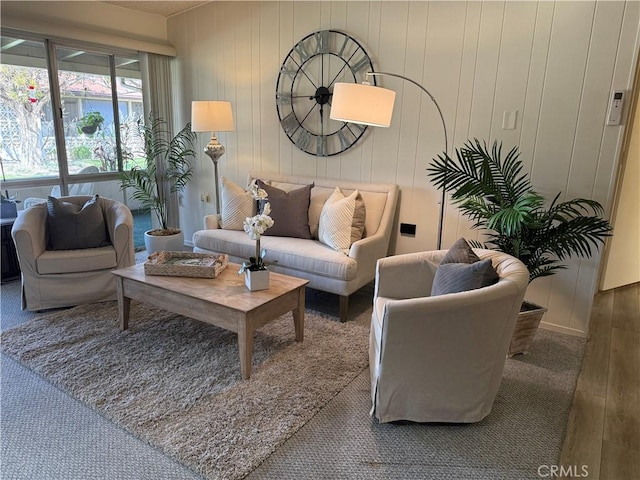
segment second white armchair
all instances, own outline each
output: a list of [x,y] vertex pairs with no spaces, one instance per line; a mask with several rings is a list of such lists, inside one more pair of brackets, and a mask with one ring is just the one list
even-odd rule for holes
[[501,252],[473,249],[481,260],[490,259],[499,277],[498,282],[490,286],[464,292],[430,296],[437,267],[447,252],[445,250],[407,254],[380,259],[377,268],[369,348],[373,413],[382,422],[405,420],[420,422],[450,422],[463,423],[476,422],[489,415],[501,381],[508,347],[528,282],[528,271],[522,262]]

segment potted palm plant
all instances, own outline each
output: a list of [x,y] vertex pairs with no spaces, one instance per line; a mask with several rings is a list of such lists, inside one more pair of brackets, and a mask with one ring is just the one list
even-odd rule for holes
[[[494,142],[490,150],[486,144],[474,139],[456,151],[456,159],[452,158],[445,152],[437,157],[428,169],[428,175],[436,187],[450,193],[453,202],[473,223],[472,228],[483,230],[487,237],[485,243],[471,242],[477,247],[499,250],[520,259],[529,269],[529,283],[537,278],[552,275],[568,267],[562,262],[572,256],[587,258],[611,235],[611,226],[608,221],[600,217],[604,212],[602,206],[594,200],[582,198],[559,202],[560,192],[548,205],[544,197],[534,191],[520,161],[517,147],[512,148],[503,160],[501,152],[501,144]],[[526,352],[532,342],[545,309],[525,301],[513,335],[509,355]]]
[[185,245],[182,230],[168,225],[167,198],[169,194],[182,192],[194,173],[190,160],[195,154],[193,146],[196,136],[191,130],[189,123],[172,138],[165,120],[151,116],[146,124],[142,119],[137,121],[137,131],[141,138],[144,149],[144,166],[136,165],[120,174],[121,190],[132,188],[131,198],[140,202],[141,208],[147,208],[155,213],[159,228],[145,232],[145,245],[148,252],[182,250]]

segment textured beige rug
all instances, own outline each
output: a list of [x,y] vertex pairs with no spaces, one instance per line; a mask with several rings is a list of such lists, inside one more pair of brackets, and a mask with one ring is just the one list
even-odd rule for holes
[[2,350],[45,378],[144,440],[208,478],[233,479],[245,476],[302,426],[367,366],[368,328],[361,322],[339,323],[333,318],[307,310],[305,318],[305,338],[303,343],[295,343],[291,313],[260,329],[255,335],[252,377],[241,381],[236,334],[141,304],[133,303],[129,331],[121,332],[118,327],[115,301],[62,311],[30,321],[2,334]]

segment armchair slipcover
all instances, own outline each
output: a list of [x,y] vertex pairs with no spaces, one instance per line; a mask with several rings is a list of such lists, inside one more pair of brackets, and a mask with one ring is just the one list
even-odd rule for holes
[[[129,209],[122,202],[100,197],[99,201],[112,245],[96,248],[68,250],[47,250],[47,204],[38,204],[22,211],[14,223],[12,233],[22,274],[22,309],[37,310],[70,306],[102,301],[112,300],[116,298],[116,285],[115,278],[110,271],[135,264],[133,240],[133,218]],[[60,198],[62,202],[74,203],[82,207],[92,196],[70,196]]]
[[482,261],[490,257],[500,279],[496,284],[475,290],[431,297],[430,293],[437,266],[448,251],[444,250],[399,255],[378,260],[369,346],[372,404],[371,412],[382,422],[405,420],[420,422],[477,422],[489,414],[500,384],[510,341],[528,283],[528,272],[524,264],[512,256],[492,250],[473,249]]

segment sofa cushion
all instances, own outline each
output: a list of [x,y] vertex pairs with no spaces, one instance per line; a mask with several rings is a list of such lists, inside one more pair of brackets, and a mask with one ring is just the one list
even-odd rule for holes
[[313,184],[310,184],[298,189],[294,190],[288,192],[272,186],[259,179],[258,186],[266,191],[268,196],[267,200],[271,206],[271,211],[270,215],[274,222],[273,226],[265,232],[264,236],[273,236],[292,237],[306,239],[311,239],[308,213],[310,201],[310,195]]
[[497,282],[499,278],[492,264],[491,258],[469,264],[463,263],[452,263],[442,264],[437,268],[432,287],[431,296],[442,295],[452,293],[457,293],[489,286]]
[[48,250],[67,250],[102,247],[110,244],[109,238],[102,208],[99,202],[99,196],[96,194],[82,206],[62,201],[54,197],[49,196],[47,200],[48,215],[47,219],[48,235]]
[[248,182],[254,179],[269,179],[272,186],[288,191],[299,188],[313,182],[314,186],[311,192],[309,211],[309,224],[312,238],[317,238],[317,228],[322,207],[338,184],[347,196],[354,190],[358,189],[362,196],[364,205],[366,205],[366,217],[363,238],[374,235],[380,227],[386,232],[391,225],[381,224],[389,197],[389,184],[379,183],[342,181],[329,178],[318,178],[279,174],[268,172],[250,172]]
[[[355,260],[315,240],[286,237],[270,237],[264,234],[261,238],[261,248],[266,249],[267,253],[265,260],[267,264],[272,264],[276,272],[279,268],[291,270],[288,274],[295,275],[296,270],[302,274],[312,272],[317,275],[333,279],[348,281],[356,277],[358,266]],[[194,247],[209,251],[227,253],[231,261],[242,262],[255,254],[255,241],[251,240],[244,232],[217,229],[195,231],[193,238]]]
[[347,255],[351,244],[351,229],[355,214],[357,190],[347,197],[343,194],[339,187],[336,187],[333,193],[325,203],[320,216],[318,234],[319,241],[335,250]]
[[74,250],[62,250],[54,251],[48,250],[42,253],[36,260],[36,266],[38,274],[44,275],[49,274],[61,274],[87,272],[117,268],[116,250],[111,246],[104,247]]
[[[308,221],[311,237],[317,240],[318,236],[318,228],[320,215],[324,205],[335,189],[334,187],[329,188],[318,186],[315,182],[310,194],[310,202],[308,212]],[[263,180],[269,185],[287,192],[298,189],[307,185],[307,183],[301,184],[282,182],[278,182],[271,180]]]
[[221,214],[220,225],[222,229],[237,230],[243,230],[243,223],[246,218],[255,215],[256,203],[253,199],[251,193],[233,182],[222,176],[220,180],[221,204]]
[[479,261],[480,259],[474,252],[469,244],[464,238],[460,238],[454,243],[443,258],[440,264],[459,263],[471,264]]

